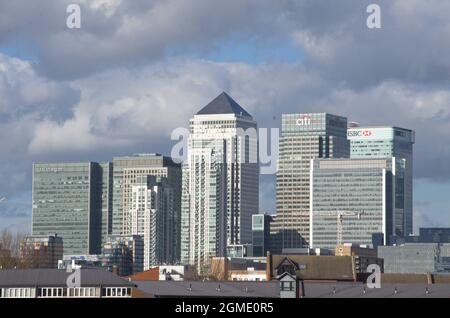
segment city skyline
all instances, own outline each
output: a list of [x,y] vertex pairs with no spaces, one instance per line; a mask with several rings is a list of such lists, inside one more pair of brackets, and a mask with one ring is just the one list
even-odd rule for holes
[[[70,30],[65,26],[67,1],[48,0],[45,7],[29,1],[4,2],[0,15],[0,95],[0,134],[8,137],[0,139],[0,228],[29,233],[31,228],[31,179],[33,162],[107,161],[116,156],[148,152],[170,153],[170,134],[173,128],[186,126],[193,113],[223,91],[227,92],[252,114],[260,127],[281,127],[281,113],[328,112],[346,117],[365,126],[398,126],[416,131],[414,179],[414,228],[425,226],[450,225],[448,209],[450,186],[450,145],[446,142],[450,137],[448,75],[450,68],[448,61],[449,43],[428,34],[448,35],[448,20],[441,15],[449,10],[449,5],[441,1],[430,7],[420,1],[379,1],[383,14],[383,28],[374,30],[366,28],[367,2],[346,0],[331,4],[327,1],[299,1],[289,4],[283,1],[228,1],[213,5],[210,1],[154,1],[151,5],[145,1],[98,1],[82,3],[82,26],[80,30]],[[275,213],[275,176],[261,176],[260,210]],[[124,17],[133,17],[134,24]]]

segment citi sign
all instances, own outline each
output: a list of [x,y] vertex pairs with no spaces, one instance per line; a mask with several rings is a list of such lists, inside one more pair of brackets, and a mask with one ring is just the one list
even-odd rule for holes
[[357,131],[349,131],[348,133],[348,137],[368,137],[372,136],[372,131],[368,130],[361,130]]
[[302,117],[298,119],[297,118],[296,124],[299,126],[307,126],[311,125],[311,117],[306,115]]

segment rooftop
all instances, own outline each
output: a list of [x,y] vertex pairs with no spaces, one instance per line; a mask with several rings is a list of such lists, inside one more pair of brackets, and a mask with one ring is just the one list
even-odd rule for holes
[[[0,270],[0,287],[53,287],[66,287],[68,278],[71,273],[65,270],[53,269],[14,269],[12,270]],[[81,287],[96,287],[100,286],[105,287],[134,287],[134,284],[119,277],[111,272],[102,269],[90,268],[82,268],[80,271]]]
[[229,297],[236,297],[245,298],[249,297],[254,298],[275,298],[279,297],[279,285],[278,281],[262,282],[242,282],[220,281],[208,281],[204,282],[196,281],[191,282],[187,281],[134,281],[137,285],[139,290],[156,297],[218,297],[222,298]]
[[235,114],[239,116],[251,117],[251,115],[235,101],[234,101],[227,93],[223,92],[208,104],[199,111],[198,110],[197,115],[225,114]]

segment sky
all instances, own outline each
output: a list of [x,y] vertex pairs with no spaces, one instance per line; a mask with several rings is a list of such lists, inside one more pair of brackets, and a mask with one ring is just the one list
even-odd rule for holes
[[[414,173],[414,223],[416,229],[421,226],[450,226],[450,80],[450,2],[446,0],[339,0],[223,0],[50,0],[40,1],[18,0],[0,0],[0,200],[0,228],[27,233],[31,225],[31,175],[33,162],[109,160],[116,156],[140,152],[169,153],[174,142],[169,139],[173,128],[186,127],[191,116],[224,90],[258,120],[259,127],[280,127],[280,113],[299,112],[327,112],[345,116],[364,125],[393,125],[416,130]],[[260,204],[262,211],[275,213],[275,176],[269,175],[261,178]],[[73,2],[81,6],[81,29],[68,29],[66,7]],[[367,29],[367,5],[377,3],[381,9],[381,29]]]

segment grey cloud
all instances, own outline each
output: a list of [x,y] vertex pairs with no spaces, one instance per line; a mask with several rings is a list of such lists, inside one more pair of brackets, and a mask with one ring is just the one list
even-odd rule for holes
[[82,27],[78,30],[70,30],[65,25],[67,15],[65,9],[72,0],[47,0],[44,11],[42,4],[36,1],[17,0],[13,2],[2,2],[0,10],[0,42],[6,43],[19,36],[33,43],[37,50],[39,71],[54,78],[63,79],[79,78],[110,67],[137,65],[142,62],[158,60],[165,57],[168,52],[181,51],[198,46],[203,50],[211,49],[223,39],[232,34],[239,33],[245,39],[254,36],[256,31],[263,34],[277,33],[280,16],[268,14],[275,9],[279,11],[281,6],[270,0],[241,0],[219,1],[201,0],[191,1],[187,0],[117,1],[110,14],[101,9],[106,7],[94,5],[100,1],[78,1],[82,8]]
[[447,57],[450,52],[450,44],[447,40],[450,36],[450,23],[447,14],[450,10],[450,2],[443,0],[424,1],[416,0],[384,0],[376,1],[382,8],[382,29],[369,30],[366,26],[366,6],[374,1],[361,1],[345,0],[332,3],[324,0],[313,1],[299,1],[290,14],[291,17],[297,16],[296,29],[293,33],[298,44],[304,47],[311,67],[321,71],[323,76],[335,81],[361,89],[390,80],[397,80],[415,83],[435,83],[447,82],[450,71],[450,63]]
[[[223,90],[227,91],[256,117],[260,127],[278,127],[281,112],[327,111],[347,116],[364,124],[391,124],[417,130],[416,159],[416,176],[444,182],[450,180],[450,145],[443,141],[437,148],[435,140],[450,140],[448,75],[450,68],[449,20],[450,2],[441,0],[425,2],[418,0],[381,0],[383,26],[382,30],[368,30],[365,26],[367,1],[354,0],[328,1],[321,0],[307,1],[205,1],[82,0],[83,29],[70,31],[65,26],[67,0],[49,0],[44,7],[39,1],[0,1],[0,45],[10,45],[19,39],[33,48],[30,52],[35,63],[0,56],[0,135],[8,138],[0,138],[0,193],[10,194],[31,189],[31,162],[51,160],[107,160],[113,156],[138,151],[167,151],[170,147],[169,134],[173,128],[186,125],[194,112]],[[195,46],[206,52],[214,49],[219,42],[238,32],[242,41],[256,37],[262,40],[284,33],[289,33],[306,52],[306,60],[300,64],[271,63],[255,65],[243,63],[220,63],[176,57],[168,59],[169,51],[182,52]],[[270,193],[269,181],[264,181],[263,192]]]

